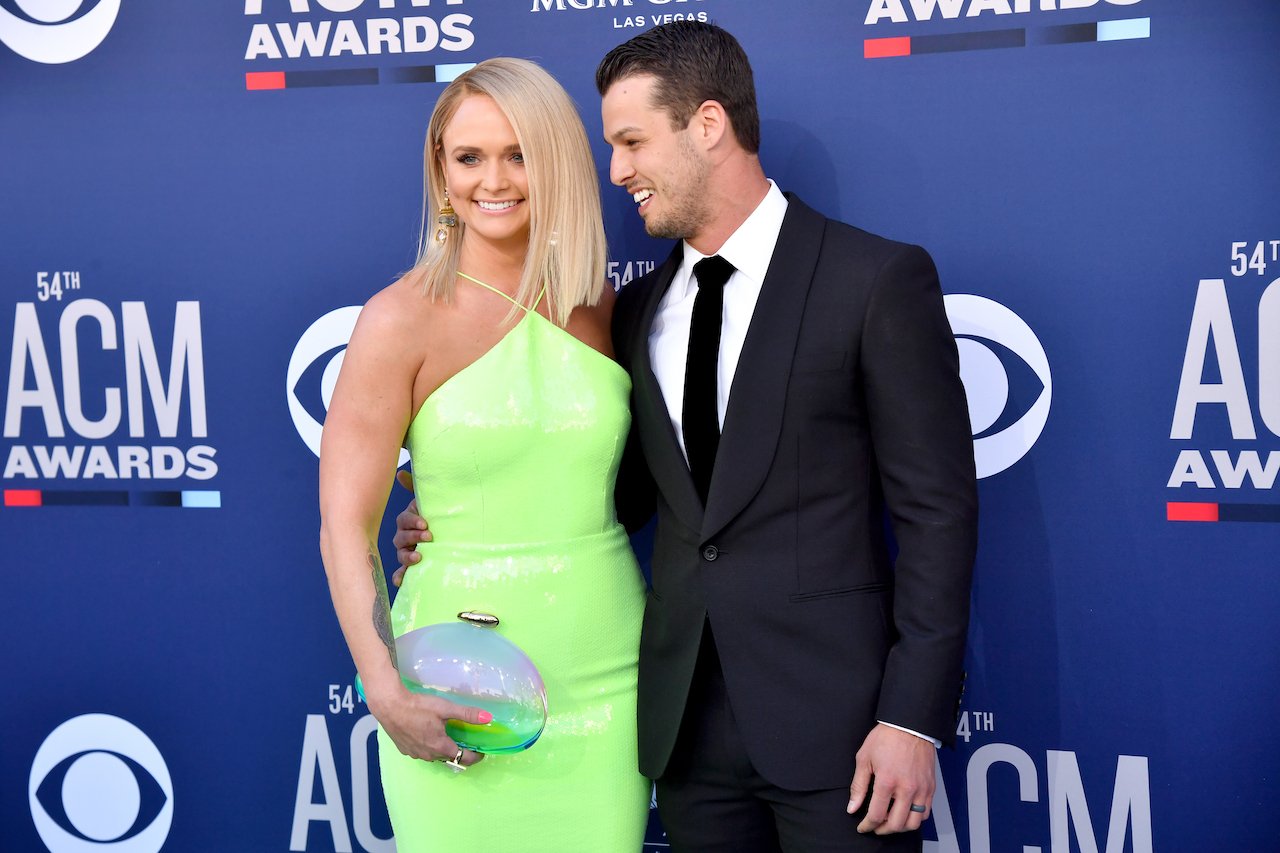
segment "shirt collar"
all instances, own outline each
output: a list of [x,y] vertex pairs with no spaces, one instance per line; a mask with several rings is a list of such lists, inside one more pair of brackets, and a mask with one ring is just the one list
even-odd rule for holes
[[[735,230],[716,253],[731,263],[737,271],[751,280],[757,288],[764,281],[789,202],[771,178],[766,195],[744,222]],[[692,269],[694,264],[708,256],[698,252],[686,240],[683,245],[683,260],[672,287],[679,287],[684,295],[693,285]]]

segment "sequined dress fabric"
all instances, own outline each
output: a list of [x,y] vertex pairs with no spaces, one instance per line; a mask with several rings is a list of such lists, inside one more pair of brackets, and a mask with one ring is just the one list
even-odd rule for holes
[[528,751],[492,756],[459,774],[444,765],[407,758],[379,731],[379,756],[386,800],[399,853],[481,851],[638,853],[648,813],[650,784],[637,772],[635,714],[638,642],[644,599],[643,580],[613,506],[613,485],[629,425],[629,378],[621,367],[533,311],[529,313],[486,354],[447,381],[427,399],[409,427],[409,440],[418,502],[433,531],[433,541],[419,546],[421,561],[409,570],[391,609],[395,635],[432,623],[451,621],[465,609],[493,613],[502,620],[498,630],[525,650],[544,676],[550,713],[544,735]]

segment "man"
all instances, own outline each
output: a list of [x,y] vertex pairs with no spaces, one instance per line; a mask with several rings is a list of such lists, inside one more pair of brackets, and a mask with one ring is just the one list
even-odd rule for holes
[[[976,493],[971,436],[955,346],[934,267],[926,252],[829,220],[774,187],[758,161],[759,125],[751,68],[737,40],[717,26],[684,20],[649,30],[608,53],[597,70],[605,137],[612,147],[611,181],[632,194],[649,235],[680,240],[663,266],[622,290],[614,314],[614,348],[633,379],[631,442],[619,481],[619,516],[633,520],[657,513],[650,591],[641,643],[638,715],[641,771],[656,781],[660,816],[676,851],[776,851],[917,850],[934,791],[935,744],[953,739],[976,536]],[[399,548],[419,541],[402,518]],[[893,560],[884,522],[886,510],[899,551]]]

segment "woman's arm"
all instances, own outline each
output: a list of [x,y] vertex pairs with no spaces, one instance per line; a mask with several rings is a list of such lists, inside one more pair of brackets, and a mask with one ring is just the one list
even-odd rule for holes
[[[394,285],[371,299],[361,314],[349,344],[324,426],[320,463],[321,550],[334,607],[352,657],[361,676],[369,709],[404,754],[428,760],[454,759],[458,746],[444,733],[444,720],[455,719],[484,724],[485,711],[455,705],[440,698],[412,694],[402,686],[395,664],[386,581],[375,541],[402,440],[411,414],[414,381],[423,359],[414,352],[411,320],[417,307],[404,301],[422,297]],[[478,755],[467,753],[464,765],[480,759]]]

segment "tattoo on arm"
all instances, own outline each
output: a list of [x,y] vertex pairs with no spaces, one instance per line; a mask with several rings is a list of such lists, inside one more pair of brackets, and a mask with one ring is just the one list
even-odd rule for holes
[[398,666],[395,643],[391,627],[391,616],[388,590],[384,571],[376,548],[371,547],[367,555],[367,562],[370,569],[375,590],[375,596],[372,612],[372,622],[379,637],[387,648],[393,666]]

